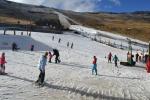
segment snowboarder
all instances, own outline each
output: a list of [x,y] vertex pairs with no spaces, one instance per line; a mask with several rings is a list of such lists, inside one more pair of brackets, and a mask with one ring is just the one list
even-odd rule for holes
[[138,62],[138,60],[139,54],[137,52],[136,57],[136,62]]
[[53,49],[53,57],[55,55],[56,56],[55,59],[55,63],[60,63],[59,55],[60,57],[59,52],[57,49]]
[[51,63],[52,56],[53,56],[49,50],[49,63]]
[[110,62],[111,64],[112,55],[111,51],[108,56],[108,64]]
[[39,66],[40,73],[38,79],[35,83],[37,83],[39,85],[43,85],[44,80],[45,76],[45,68],[47,61],[48,52],[45,52],[44,56],[43,54],[39,61],[38,68]]
[[93,64],[92,71],[92,75],[94,74],[94,70],[97,76],[97,59],[95,55],[93,58]]
[[73,42],[71,45],[71,50],[73,47]]
[[29,50],[34,51],[34,45],[31,45],[31,49]]
[[115,61],[115,66],[118,67],[117,63],[119,60],[117,56],[115,55],[113,59],[114,63]]
[[0,73],[1,75],[5,74],[5,63],[7,63],[5,59],[5,53],[2,53],[1,57],[0,58]]

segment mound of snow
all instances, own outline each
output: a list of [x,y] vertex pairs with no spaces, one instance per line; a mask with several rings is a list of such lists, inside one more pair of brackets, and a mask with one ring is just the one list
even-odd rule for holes
[[[13,41],[14,42],[19,46],[17,47],[21,49],[19,50],[30,50],[31,45],[34,45],[36,51],[38,51],[51,50],[52,48],[47,45],[44,44],[38,41],[33,39],[34,38],[27,36],[15,35],[9,34],[11,35],[7,34],[7,35],[0,34],[0,49],[2,50],[7,49],[11,49]],[[20,33],[19,31],[18,33]]]

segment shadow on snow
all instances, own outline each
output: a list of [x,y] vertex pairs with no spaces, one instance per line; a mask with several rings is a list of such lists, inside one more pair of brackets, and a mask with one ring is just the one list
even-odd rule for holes
[[[84,95],[88,97],[99,98],[100,99],[115,100],[132,100],[130,99],[119,97],[109,96],[98,93],[89,93],[86,91],[75,88],[68,87],[66,86],[62,86],[56,85],[45,83],[45,87],[52,88],[50,89],[55,89],[59,90],[68,91],[79,94],[82,96],[84,96]],[[26,79],[27,78],[22,78],[15,76],[9,75],[5,75],[11,78],[13,78],[25,81],[30,82],[34,82],[34,80]]]

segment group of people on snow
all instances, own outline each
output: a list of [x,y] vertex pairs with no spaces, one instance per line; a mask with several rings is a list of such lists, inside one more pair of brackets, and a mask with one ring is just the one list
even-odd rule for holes
[[[12,51],[16,51],[20,49],[19,47],[18,49],[18,45],[14,42],[12,44]],[[34,46],[35,45],[31,44],[30,49],[30,51],[34,51]]]
[[[71,43],[67,42],[67,47],[71,46],[70,47],[72,50],[74,45],[73,42]],[[61,38],[59,38],[58,41],[58,43],[61,43]],[[52,37],[52,41],[54,41],[55,37],[53,35]]]
[[59,56],[59,51],[57,49],[53,49],[53,53],[52,55],[51,51],[47,52],[45,52],[45,54],[41,56],[40,60],[39,61],[38,66],[40,73],[38,79],[35,83],[39,85],[43,85],[44,80],[45,76],[45,67],[47,63],[47,59],[49,63],[53,62],[51,60],[54,55],[55,57],[55,63],[60,63],[61,62],[59,57],[60,55]]
[[135,58],[136,62],[141,62],[146,63],[148,58],[148,53],[143,54],[145,53],[141,53],[137,51],[136,55],[135,53],[136,60]]
[[[118,55],[114,55],[114,58],[111,52],[108,54],[108,63],[112,63],[112,60],[114,61],[116,67],[118,67],[118,64],[117,63],[119,60],[117,56]],[[112,59],[112,58],[113,58],[114,59]]]

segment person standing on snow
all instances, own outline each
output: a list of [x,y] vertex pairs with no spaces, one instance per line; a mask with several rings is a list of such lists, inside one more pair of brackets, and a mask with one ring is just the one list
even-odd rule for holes
[[16,51],[17,49],[17,45],[14,41],[12,44],[12,51]]
[[94,74],[94,70],[97,76],[97,59],[95,55],[93,58],[93,66],[92,71],[92,75]]
[[115,55],[113,59],[114,63],[115,61],[115,66],[118,67],[117,63],[119,60],[117,56]]
[[56,56],[55,59],[55,63],[60,63],[59,55],[60,57],[59,52],[57,49],[53,49],[53,57],[55,55]]
[[69,42],[67,42],[67,47],[69,47]]
[[29,50],[34,51],[34,45],[31,45],[31,49]]
[[110,62],[111,64],[112,55],[111,51],[108,56],[108,64]]
[[138,62],[138,59],[139,55],[140,54],[136,53],[136,62]]
[[39,66],[40,73],[37,81],[35,82],[38,83],[38,85],[43,85],[44,80],[45,76],[45,68],[47,61],[48,52],[45,52],[44,56],[43,54],[39,61],[38,68]]
[[49,50],[49,63],[51,63],[52,56],[53,56]]
[[72,41],[71,48],[72,50],[73,48],[73,43]]
[[2,53],[2,54],[0,58],[0,74],[5,74],[5,63],[7,63],[5,59],[5,53]]
[[58,43],[62,42],[61,41],[61,38],[59,38]]
[[54,36],[52,36],[52,40],[54,40]]

